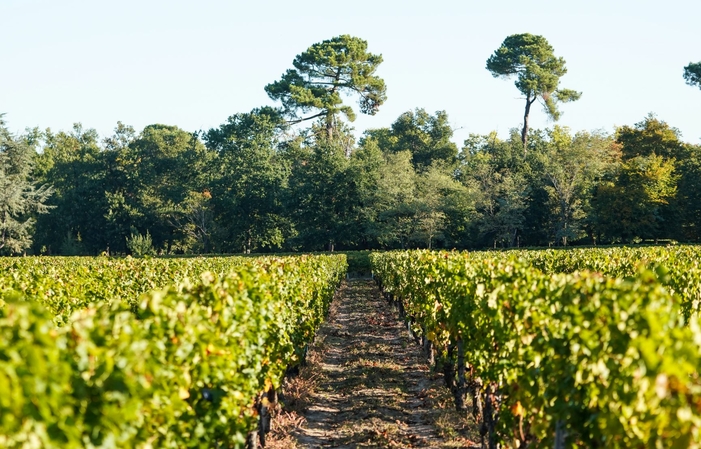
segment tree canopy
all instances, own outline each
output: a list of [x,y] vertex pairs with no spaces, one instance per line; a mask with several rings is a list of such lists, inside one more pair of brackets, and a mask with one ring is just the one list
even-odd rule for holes
[[696,63],[691,63],[684,68],[684,78],[687,84],[691,86],[698,86],[701,90],[701,61]]
[[542,101],[545,111],[553,120],[557,121],[562,116],[557,104],[577,100],[581,97],[581,93],[573,90],[559,88],[560,78],[567,73],[564,58],[554,56],[554,49],[543,36],[525,33],[508,36],[501,45],[487,61],[486,67],[494,77],[502,77],[507,78],[516,75],[515,86],[526,98],[523,128],[521,134],[522,141],[525,147],[527,143],[529,126],[528,122],[531,106],[537,99]]
[[33,157],[34,150],[33,145],[36,141],[36,132],[26,136],[13,136],[6,127],[1,114],[0,116],[0,254],[11,254],[20,253],[30,247],[32,243],[32,228],[35,221],[33,217],[33,213],[47,213],[49,209],[46,202],[53,192],[50,186],[43,185],[39,186],[33,179],[32,172],[34,164]]
[[[345,34],[313,45],[294,59],[292,69],[288,69],[279,80],[267,85],[265,89],[271,99],[281,101],[285,112],[294,123],[320,117],[324,118],[328,135],[332,135],[338,114],[342,114],[350,121],[354,121],[355,115],[353,108],[343,103],[342,95],[358,95],[360,111],[365,114],[374,115],[386,99],[386,87],[384,81],[374,74],[383,60],[382,56],[367,52],[367,41]],[[312,116],[300,117],[299,113],[308,113],[316,110]]]
[[418,108],[414,111],[408,111],[402,114],[394,121],[389,129],[385,128],[366,131],[365,138],[375,138],[387,151],[394,152],[409,151],[412,157],[412,162],[416,170],[423,171],[436,162],[451,164],[455,162],[459,148],[450,140],[453,136],[453,130],[449,123],[447,111],[437,111],[433,116],[422,108]]
[[649,156],[653,154],[667,158],[680,157],[684,150],[684,146],[680,138],[680,132],[654,116],[654,114],[649,114],[643,121],[636,123],[633,127],[626,125],[619,127],[616,131],[616,142],[620,144],[623,158],[627,159],[639,156]]
[[[513,77],[526,102],[523,128],[512,128],[505,140],[495,131],[485,135],[470,134],[459,151],[447,111],[431,113],[417,106],[398,115],[389,126],[367,130],[358,142],[348,121],[355,117],[354,108],[344,102],[352,97],[358,100],[360,113],[375,114],[386,99],[386,86],[375,73],[383,57],[367,52],[367,42],[345,34],[313,45],[295,58],[291,69],[264,90],[283,106],[262,106],[247,112],[234,112],[216,128],[194,131],[164,124],[150,124],[139,131],[118,121],[113,134],[105,138],[78,123],[67,131],[29,130],[22,134],[10,134],[0,116],[0,254],[131,254],[135,255],[413,248],[472,248],[625,243],[664,239],[701,243],[701,146],[683,142],[679,131],[651,113],[636,124],[619,126],[614,133],[571,131],[566,127],[528,128],[530,105],[539,100],[552,120],[560,117],[559,103],[579,99],[580,93],[558,87],[566,64],[541,35],[510,35],[486,62],[494,77]],[[701,63],[686,66],[685,78],[690,85],[699,85]]]

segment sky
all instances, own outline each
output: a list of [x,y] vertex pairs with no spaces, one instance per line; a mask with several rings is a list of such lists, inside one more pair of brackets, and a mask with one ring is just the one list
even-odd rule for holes
[[[70,130],[74,122],[97,130],[102,137],[110,136],[119,120],[139,131],[151,123],[174,124],[188,131],[207,130],[223,123],[230,115],[275,103],[266,96],[264,86],[278,79],[292,64],[293,58],[313,44],[345,33],[367,40],[370,52],[382,54],[384,61],[376,73],[386,81],[388,99],[375,116],[359,115],[353,125],[358,137],[366,129],[390,126],[401,113],[421,107],[431,113],[446,110],[459,145],[471,134],[486,134],[495,130],[505,139],[511,128],[520,127],[525,103],[511,80],[495,79],[485,68],[486,60],[510,34],[525,33],[543,35],[567,63],[568,72],[559,86],[583,92],[581,100],[561,106],[564,114],[558,124],[577,130],[614,132],[616,126],[635,125],[651,113],[680,130],[684,141],[701,144],[701,89],[684,84],[682,67],[701,60],[701,0],[587,0],[416,1],[352,0],[347,2],[270,0],[197,0],[122,0],[118,2],[67,0],[0,0],[0,110],[11,131],[18,133],[28,127]],[[531,127],[539,128],[554,126],[539,106],[531,112]]]

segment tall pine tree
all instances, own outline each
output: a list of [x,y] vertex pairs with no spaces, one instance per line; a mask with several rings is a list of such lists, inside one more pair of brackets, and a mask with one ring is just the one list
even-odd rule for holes
[[0,114],[0,254],[13,254],[20,253],[27,249],[32,243],[32,229],[34,221],[32,215],[36,213],[47,213],[50,207],[44,204],[52,193],[51,187],[45,186],[38,186],[32,180],[31,176],[33,161],[32,157],[34,152],[32,144],[35,139],[31,136],[14,136],[9,132]]

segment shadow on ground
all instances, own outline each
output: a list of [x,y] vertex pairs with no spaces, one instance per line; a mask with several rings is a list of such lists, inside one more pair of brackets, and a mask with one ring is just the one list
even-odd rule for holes
[[309,391],[300,397],[294,407],[301,416],[291,433],[298,447],[311,448],[463,448],[479,447],[473,442],[478,434],[477,427],[470,417],[460,415],[454,411],[449,393],[442,385],[442,377],[431,372],[419,349],[410,338],[394,312],[382,298],[373,280],[349,280],[344,283],[332,306],[329,318],[320,330],[315,344],[310,350],[310,364],[300,376],[307,379]]

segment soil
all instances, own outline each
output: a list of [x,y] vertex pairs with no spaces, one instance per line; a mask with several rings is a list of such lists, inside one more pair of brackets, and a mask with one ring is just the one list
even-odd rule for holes
[[470,415],[455,411],[450,393],[444,386],[442,375],[432,372],[420,348],[411,337],[396,313],[382,297],[375,283],[370,280],[348,280],[341,287],[332,305],[328,319],[320,329],[314,344],[310,347],[307,364],[297,377],[288,380],[284,388],[283,410],[277,412],[267,448],[475,448],[479,439],[478,427]]

